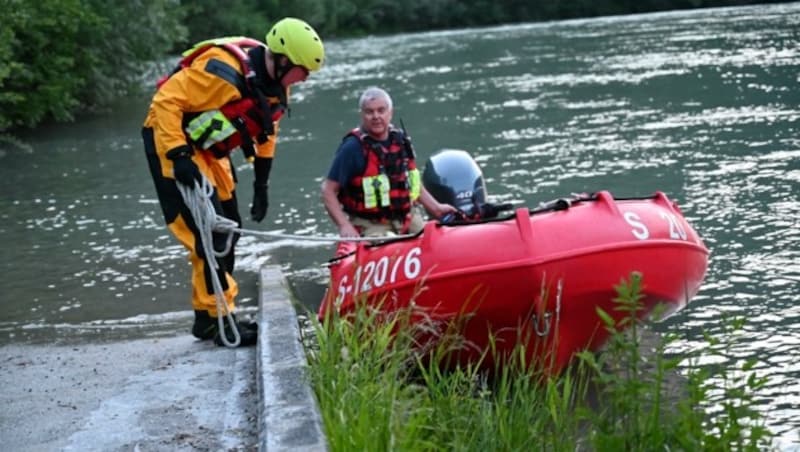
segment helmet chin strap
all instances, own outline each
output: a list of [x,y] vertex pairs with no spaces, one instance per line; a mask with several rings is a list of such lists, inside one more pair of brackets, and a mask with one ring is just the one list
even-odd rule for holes
[[[289,71],[293,65],[285,55],[276,54],[272,54],[273,60],[273,65],[275,76],[275,80],[282,84],[282,80]],[[280,62],[282,57],[286,58],[286,63],[282,64]]]

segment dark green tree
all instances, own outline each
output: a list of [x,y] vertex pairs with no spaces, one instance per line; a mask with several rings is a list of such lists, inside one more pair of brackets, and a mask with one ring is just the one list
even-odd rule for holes
[[188,2],[184,2],[182,7],[185,14],[185,23],[189,30],[187,42],[180,42],[183,47],[174,50],[181,51],[195,43],[208,39],[225,36],[245,36],[257,39],[263,40],[270,20],[268,9],[263,7],[255,0],[231,0],[223,2],[212,0],[195,0]]
[[20,127],[32,127],[46,120],[67,121],[77,112],[101,107],[117,97],[138,89],[142,75],[148,64],[158,58],[185,34],[177,4],[169,0],[128,1],[114,4],[101,0],[0,0],[0,7],[4,12],[0,24],[0,113],[0,131]]

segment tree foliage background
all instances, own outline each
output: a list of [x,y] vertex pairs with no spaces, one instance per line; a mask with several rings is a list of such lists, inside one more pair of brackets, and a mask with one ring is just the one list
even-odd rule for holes
[[456,0],[241,0],[126,0],[118,3],[101,0],[0,0],[0,110],[0,131],[33,127],[45,121],[70,121],[76,114],[102,108],[118,97],[141,90],[139,81],[148,68],[168,55],[177,53],[194,42],[218,36],[243,35],[262,39],[271,24],[285,16],[301,17],[314,26],[324,39],[339,37],[558,19],[703,7],[740,5],[766,2],[757,0],[477,0],[467,2]]
[[34,126],[46,120],[66,121],[72,119],[76,113],[102,107],[117,97],[136,89],[143,63],[158,59],[177,42],[185,39],[187,31],[179,3],[168,0],[129,0],[121,2],[107,2],[103,0],[0,0],[0,82],[0,130]]

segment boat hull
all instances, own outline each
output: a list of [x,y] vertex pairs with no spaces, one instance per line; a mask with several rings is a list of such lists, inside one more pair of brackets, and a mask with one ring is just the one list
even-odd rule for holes
[[640,316],[651,315],[659,304],[662,319],[683,308],[699,290],[707,268],[708,250],[675,204],[662,193],[646,199],[616,200],[607,192],[599,192],[592,200],[581,200],[562,210],[531,211],[519,208],[511,218],[474,224],[449,226],[430,221],[417,237],[375,245],[344,243],[339,246],[340,257],[330,261],[331,282],[318,313],[321,320],[334,311],[344,316],[362,302],[389,311],[412,307],[416,313],[413,322],[428,322],[421,343],[430,344],[457,337],[459,346],[450,348],[449,363],[476,362],[491,369],[520,345],[524,345],[527,361],[559,373],[579,350],[598,350],[609,337],[596,310],[601,309],[618,321],[626,314],[615,308],[616,285],[635,274],[642,278],[644,299]]

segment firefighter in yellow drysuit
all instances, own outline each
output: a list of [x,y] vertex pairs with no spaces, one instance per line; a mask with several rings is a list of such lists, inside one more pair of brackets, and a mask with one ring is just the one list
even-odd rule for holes
[[[203,42],[186,52],[178,67],[169,75],[160,80],[145,120],[142,132],[145,150],[161,207],[169,230],[188,249],[192,266],[192,301],[195,317],[192,333],[201,340],[212,339],[219,345],[223,345],[217,321],[218,312],[209,268],[206,264],[199,231],[176,185],[176,181],[190,188],[203,174],[215,189],[212,198],[217,213],[241,225],[236,196],[236,179],[230,157],[230,151],[240,147],[253,163],[255,172],[251,216],[254,221],[262,221],[268,209],[268,181],[274,155],[278,122],[287,105],[289,85],[306,80],[310,72],[320,70],[324,59],[323,44],[314,29],[305,22],[295,18],[285,18],[275,23],[266,36],[266,44],[248,38],[225,38]],[[217,258],[220,268],[217,273],[223,288],[228,310],[233,313],[238,287],[231,274],[234,266],[234,255],[232,246],[228,255]],[[240,345],[253,345],[257,338],[255,324],[236,321],[241,337]],[[218,251],[224,249],[223,239],[214,235],[214,248]],[[229,325],[225,322],[225,337],[233,341]]]

